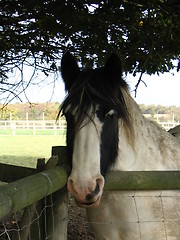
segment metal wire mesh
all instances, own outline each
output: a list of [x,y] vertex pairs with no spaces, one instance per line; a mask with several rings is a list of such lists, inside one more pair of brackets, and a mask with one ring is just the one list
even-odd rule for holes
[[[130,240],[134,239],[141,240],[176,240],[180,239],[180,191],[171,191],[114,191],[104,194],[101,203],[101,207],[89,210],[87,219],[85,210],[77,207],[72,199],[70,199],[69,208],[69,217],[62,220],[68,224],[68,240],[81,240],[108,239],[119,240],[124,239]],[[0,240],[20,240],[24,239],[33,240],[44,240],[54,239],[53,234],[49,235],[48,230],[48,226],[47,211],[51,216],[51,223],[53,227],[55,225],[54,210],[54,201],[51,197],[47,202],[47,197],[40,202],[24,209],[1,221],[0,228]],[[105,206],[105,202],[109,201],[108,207]],[[117,204],[122,207],[117,208]],[[24,238],[25,234],[29,237]],[[94,236],[92,230],[94,231]]]

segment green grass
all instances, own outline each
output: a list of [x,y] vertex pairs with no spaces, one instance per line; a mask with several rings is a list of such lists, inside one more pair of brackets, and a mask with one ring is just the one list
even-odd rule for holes
[[36,167],[36,163],[38,158],[44,158],[48,159],[51,155],[52,146],[56,146],[65,145],[65,134],[61,134],[63,135],[51,136],[52,135],[46,136],[37,136],[39,135],[32,136],[28,135],[24,136],[17,136],[19,135],[13,136],[1,136],[0,134],[0,162],[15,165],[29,167]]

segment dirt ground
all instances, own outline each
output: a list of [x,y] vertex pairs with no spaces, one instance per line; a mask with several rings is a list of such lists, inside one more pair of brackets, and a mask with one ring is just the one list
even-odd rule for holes
[[68,235],[67,240],[94,240],[93,234],[92,233],[89,227],[86,216],[86,212],[85,209],[80,208],[76,206],[73,199],[70,199],[69,205],[68,218]]

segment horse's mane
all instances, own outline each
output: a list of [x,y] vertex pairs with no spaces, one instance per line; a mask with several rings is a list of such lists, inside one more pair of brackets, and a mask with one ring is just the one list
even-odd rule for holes
[[[128,92],[128,86],[126,82],[120,76],[116,76],[117,80],[112,82],[110,85],[106,79],[107,77],[104,71],[104,67],[101,68],[85,70],[81,72],[69,91],[67,96],[63,103],[62,103],[60,111],[62,115],[66,115],[69,113],[75,113],[75,127],[77,131],[86,117],[91,121],[94,117],[87,114],[91,108],[94,115],[97,105],[104,107],[109,110],[114,109],[117,113],[119,118],[121,118],[124,124],[127,128],[128,133],[132,128],[130,118],[126,104],[126,101],[124,95],[125,92]],[[130,135],[129,133],[126,135]]]

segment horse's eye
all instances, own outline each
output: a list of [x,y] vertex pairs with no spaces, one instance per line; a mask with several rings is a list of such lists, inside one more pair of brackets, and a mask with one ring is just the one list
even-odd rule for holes
[[106,117],[114,118],[112,117],[114,117],[114,113],[115,113],[113,109],[109,111],[106,115]]

